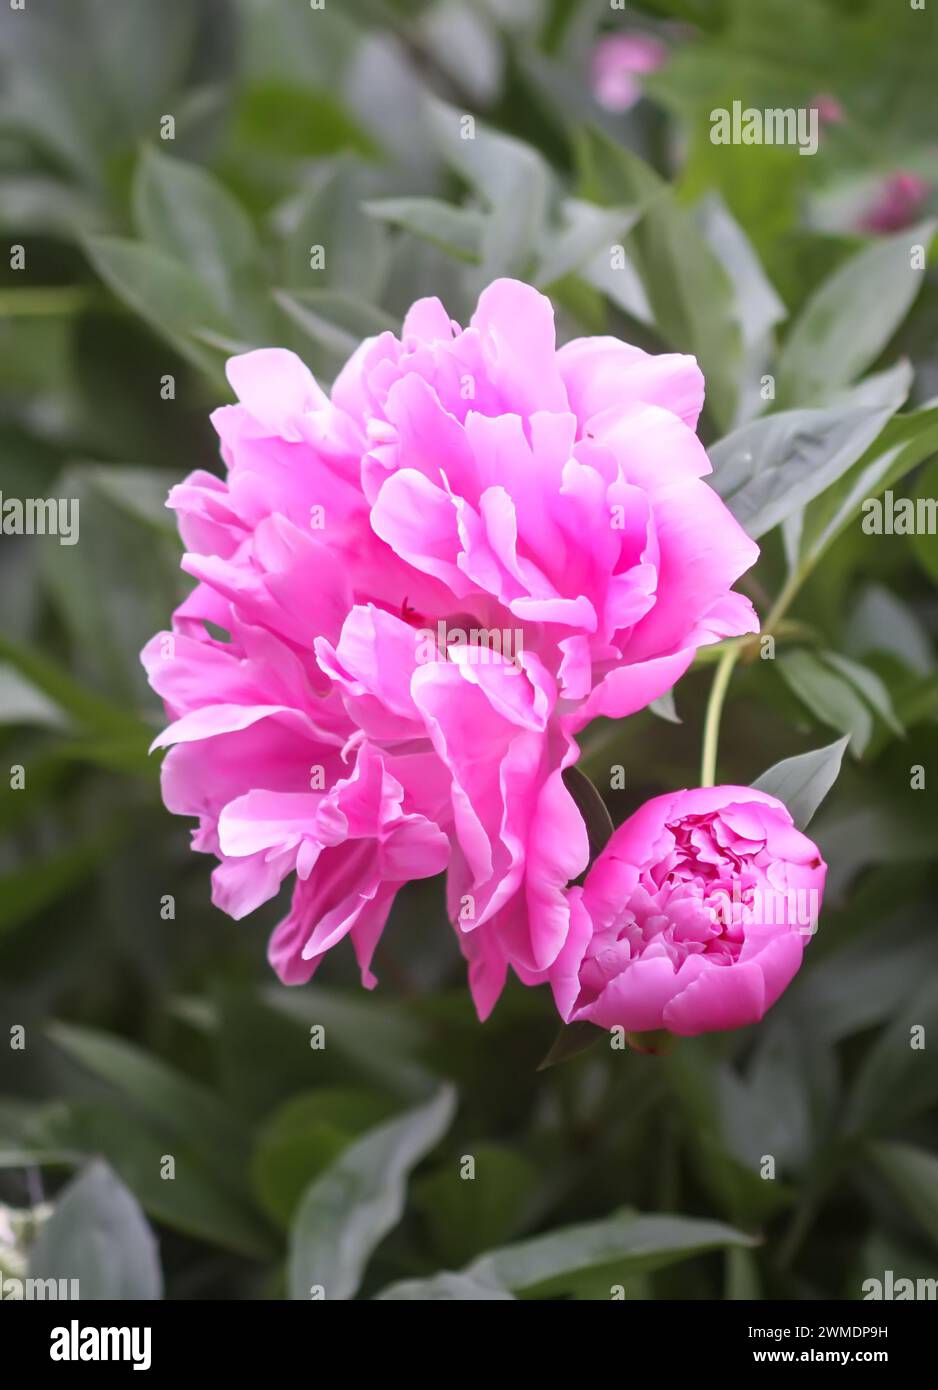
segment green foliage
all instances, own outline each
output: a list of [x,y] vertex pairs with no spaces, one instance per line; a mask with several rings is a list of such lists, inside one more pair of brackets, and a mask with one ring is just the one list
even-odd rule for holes
[[[81,545],[0,534],[0,826],[0,1203],[29,1210],[32,1275],[81,1278],[83,1297],[245,1299],[270,1296],[431,1300],[858,1297],[865,1276],[931,1272],[938,1237],[935,874],[938,719],[934,534],[872,535],[860,525],[866,501],[938,496],[938,277],[930,259],[935,191],[908,226],[882,237],[863,232],[860,215],[882,176],[903,168],[938,186],[934,11],[834,0],[644,0],[628,21],[664,37],[671,55],[630,112],[603,110],[588,88],[592,45],[621,19],[604,5],[467,6],[456,59],[444,4],[350,3],[315,11],[291,0],[73,0],[0,13],[0,226],[27,263],[0,276],[0,493],[80,499]],[[262,946],[276,909],[237,926],[210,908],[206,859],[189,854],[187,829],[162,809],[150,743],[162,720],[137,656],[188,588],[166,491],[192,469],[218,467],[208,411],[231,398],[223,367],[230,353],[276,343],[298,351],[327,386],[363,337],[395,329],[412,300],[435,294],[464,322],[483,283],[511,273],[551,294],[561,342],[591,332],[698,357],[708,382],[703,431],[717,490],[763,552],[746,586],[773,645],[737,649],[719,748],[719,781],[752,784],[782,799],[829,863],[826,904],[801,974],[759,1029],[680,1041],[669,1055],[640,1055],[588,1025],[560,1029],[549,991],[510,988],[485,1026],[476,1022],[437,884],[402,892],[376,960],[379,990],[362,994],[350,960],[329,958],[313,985],[289,992],[272,981]],[[568,776],[595,852],[646,797],[697,783],[701,727],[717,648],[703,650],[675,696],[630,719],[585,730],[580,768]],[[818,153],[711,143],[713,108],[803,106],[825,92],[843,104],[845,121],[822,128]]]

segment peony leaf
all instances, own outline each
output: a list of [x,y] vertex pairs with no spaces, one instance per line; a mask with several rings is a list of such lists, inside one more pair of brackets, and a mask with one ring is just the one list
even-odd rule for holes
[[585,823],[589,840],[591,862],[601,852],[613,833],[614,827],[609,811],[593,782],[579,768],[572,766],[563,771],[564,784],[574,801]]
[[377,1296],[381,1300],[412,1301],[514,1301],[515,1296],[506,1290],[484,1284],[464,1274],[443,1272],[427,1279],[407,1280],[391,1285]]
[[624,1212],[602,1221],[568,1227],[489,1253],[472,1262],[464,1271],[467,1276],[485,1285],[500,1286],[516,1293],[557,1294],[571,1290],[584,1275],[617,1283],[638,1272],[659,1269],[704,1251],[735,1246],[748,1247],[754,1244],[754,1239],[722,1223],[674,1215],[638,1216]]
[[824,661],[848,679],[891,730],[900,737],[904,736],[904,729],[895,712],[890,694],[885,684],[876,673],[868,667],[837,652],[826,651],[821,654]]
[[371,1128],[389,1119],[397,1107],[392,1098],[360,1089],[321,1087],[316,1090],[295,1096],[277,1109],[261,1130],[251,1165],[253,1181],[259,1200],[273,1220],[286,1227],[309,1183],[334,1162],[348,1145]]
[[900,1199],[910,1215],[930,1238],[934,1245],[938,1246],[938,1159],[934,1154],[905,1143],[891,1142],[878,1142],[869,1146],[867,1153],[878,1174]]
[[427,98],[427,112],[430,130],[443,159],[485,200],[488,210],[481,236],[479,281],[481,285],[503,274],[523,275],[530,266],[546,222],[552,178],[547,164],[533,147],[476,122],[472,139],[464,138],[465,121],[474,119],[434,98]]
[[475,264],[479,263],[485,216],[475,209],[456,207],[441,200],[422,197],[408,198],[388,198],[362,203],[363,210],[375,219],[400,228],[439,247],[459,259]]
[[806,649],[797,649],[778,658],[777,665],[779,672],[792,691],[820,721],[850,736],[852,753],[856,757],[862,756],[873,730],[873,720],[867,705],[857,692],[854,683],[832,670],[817,656]]
[[99,1160],[90,1164],[62,1193],[48,1222],[41,1228],[31,1252],[29,1275],[35,1279],[77,1280],[81,1300],[156,1300],[162,1298],[162,1282],[157,1243],[136,1199],[107,1165]]
[[637,270],[658,333],[672,348],[697,355],[708,384],[707,405],[718,427],[727,430],[735,417],[743,362],[742,341],[732,282],[721,261],[702,237],[691,212],[679,203],[672,189],[646,163],[599,130],[588,129],[580,135],[577,154],[580,176],[579,196],[607,208],[640,207],[643,215],[624,241],[627,265]]
[[565,1026],[561,1029],[547,1053],[538,1066],[537,1071],[544,1071],[571,1059],[592,1048],[600,1042],[605,1034],[604,1030],[587,1021],[580,1021]]
[[845,736],[827,747],[787,759],[775,764],[752,783],[753,788],[778,798],[788,809],[798,829],[805,830],[816,811],[837,779],[849,738]]
[[145,244],[111,236],[94,236],[86,239],[84,245],[93,267],[113,292],[174,346],[179,353],[199,368],[227,394],[221,355],[200,343],[195,336],[196,331],[207,331],[222,336],[232,336],[233,328],[211,292],[195,275],[164,252]]
[[865,453],[906,397],[910,379],[908,366],[902,363],[877,381],[875,401],[861,387],[843,404],[823,409],[800,409],[781,412],[751,421],[715,444],[709,451],[714,472],[709,480],[752,539],[759,538],[834,484]]
[[924,271],[911,265],[911,248],[923,244],[927,253],[938,223],[931,220],[874,243],[841,266],[816,290],[793,326],[778,361],[777,399],[780,406],[813,405],[829,397],[831,392],[854,381],[874,362],[906,315],[925,280]]
[[933,406],[893,417],[861,457],[830,488],[817,498],[805,515],[800,540],[799,562],[804,566],[814,566],[824,552],[857,514],[866,499],[876,497],[938,450],[938,408]]
[[938,1070],[929,1059],[926,1043],[938,1030],[938,990],[934,978],[926,978],[918,992],[910,997],[908,991],[889,1023],[868,1051],[856,1076],[844,1118],[845,1133],[879,1134],[888,1132],[929,1111],[938,1099]]
[[238,272],[258,256],[258,247],[252,224],[242,207],[214,177],[197,167],[147,148],[139,162],[133,186],[133,206],[136,225],[142,240],[178,261],[218,295],[219,301],[232,311],[235,307],[235,282]]
[[404,1209],[407,1177],[416,1164],[439,1142],[452,1121],[456,1104],[454,1088],[444,1085],[428,1103],[409,1110],[403,1116],[373,1130],[345,1150],[331,1167],[310,1185],[300,1203],[290,1236],[289,1289],[292,1299],[309,1300],[312,1290],[320,1286],[329,1301],[353,1298],[374,1249],[399,1220]]

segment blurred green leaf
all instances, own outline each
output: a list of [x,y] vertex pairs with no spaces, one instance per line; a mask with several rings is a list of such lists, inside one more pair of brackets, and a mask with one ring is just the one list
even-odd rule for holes
[[[268,1225],[244,1198],[233,1193],[219,1178],[219,1170],[201,1156],[175,1131],[168,1133],[138,1119],[123,1099],[118,1105],[95,1102],[72,1102],[57,1108],[32,1137],[24,1156],[34,1163],[43,1163],[45,1153],[104,1156],[154,1220],[193,1238],[246,1258],[261,1259],[270,1258],[274,1249]],[[170,1157],[173,1163],[173,1176],[164,1176],[164,1163]]]
[[737,1245],[747,1247],[754,1243],[750,1237],[721,1223],[671,1215],[640,1216],[626,1213],[601,1221],[569,1227],[484,1255],[470,1264],[463,1273],[475,1281],[532,1297],[546,1297],[576,1290],[579,1281],[587,1275],[594,1281],[620,1282],[636,1272],[659,1269],[705,1251]]
[[110,236],[86,238],[85,247],[93,268],[118,297],[162,336],[185,358],[202,371],[223,390],[227,390],[218,354],[201,345],[195,334],[206,331],[223,336],[233,334],[232,326],[208,289],[197,276],[166,254],[146,244]]
[[908,1144],[880,1141],[869,1146],[867,1152],[878,1174],[896,1194],[935,1246],[938,1247],[938,1159],[932,1154]]
[[36,1279],[78,1280],[81,1300],[154,1300],[162,1297],[162,1280],[157,1245],[137,1201],[106,1164],[98,1161],[91,1163],[58,1197],[51,1218],[42,1226],[30,1254],[29,1277]]
[[336,95],[326,90],[312,90],[306,86],[278,79],[257,80],[243,92],[238,108],[235,133],[235,141],[280,158],[308,159],[352,150],[370,159],[379,153],[376,142],[343,107]]
[[542,235],[534,281],[540,287],[547,287],[575,272],[586,271],[594,284],[601,282],[611,294],[611,287],[623,274],[618,268],[612,269],[611,246],[618,248],[641,214],[641,208],[603,209],[592,203],[576,199],[565,199],[560,208],[560,225],[548,228]]
[[514,1295],[503,1289],[488,1286],[464,1274],[445,1272],[429,1278],[398,1282],[383,1290],[377,1297],[382,1300],[405,1301],[514,1301]]
[[[452,1156],[442,1165],[415,1182],[412,1203],[427,1222],[435,1251],[447,1265],[462,1265],[479,1252],[510,1238],[524,1225],[526,1211],[531,1209],[538,1178],[537,1171],[528,1160],[507,1147],[484,1143],[468,1145],[460,1157]],[[471,1178],[464,1176],[463,1168],[466,1158],[471,1158],[474,1166]]]
[[310,1029],[322,1029],[325,1045],[319,1054],[310,1049],[313,1062],[320,1056],[326,1059],[331,1049],[352,1064],[359,1074],[403,1099],[415,1101],[423,1097],[432,1083],[430,1074],[417,1058],[427,1042],[424,1030],[413,1014],[399,1005],[310,985],[302,991],[287,991],[280,987],[271,987],[263,992],[263,998],[274,1008]]
[[874,711],[889,727],[897,736],[904,737],[904,730],[895,712],[890,694],[885,684],[871,668],[834,651],[823,651],[822,656],[823,661],[844,676],[861,694]]
[[313,365],[327,372],[342,365],[357,348],[363,339],[399,327],[393,321],[371,306],[342,293],[325,290],[298,291],[292,294],[276,290],[273,297],[292,322],[302,329],[310,345],[325,354],[325,368],[317,363],[313,353]]
[[478,281],[480,286],[502,275],[522,276],[531,267],[548,211],[551,172],[536,149],[477,122],[474,116],[466,115],[436,99],[427,98],[427,117],[432,134],[443,158],[486,202],[488,213],[482,229]]
[[[938,584],[938,545],[934,531],[926,533],[917,532],[911,539],[911,545],[923,569]],[[924,469],[918,478],[916,492],[917,498],[934,502],[938,501],[938,459],[933,459],[929,466]],[[936,429],[933,447],[938,449],[938,429]]]
[[678,724],[682,722],[677,713],[673,690],[653,701],[648,706],[649,710],[659,718],[669,723]]
[[566,1025],[560,1029],[549,1050],[538,1067],[538,1071],[544,1071],[569,1060],[593,1048],[607,1035],[606,1031],[586,1021]]
[[438,199],[428,198],[387,198],[363,203],[363,211],[378,220],[400,228],[437,246],[460,259],[473,264],[479,264],[484,226],[484,215],[475,209],[455,207]]
[[48,1029],[50,1038],[83,1066],[119,1091],[133,1107],[156,1123],[188,1140],[195,1150],[225,1160],[225,1167],[247,1155],[248,1140],[236,1118],[212,1092],[136,1047],[96,1030],[58,1023]]
[[239,272],[257,257],[259,250],[252,223],[239,204],[218,181],[201,169],[147,147],[139,162],[133,186],[134,215],[140,237],[153,247],[181,263],[201,284],[210,287],[219,303],[233,313],[236,308],[235,292]]
[[708,384],[707,403],[720,430],[730,427],[736,410],[742,361],[742,338],[734,307],[733,287],[722,265],[702,239],[688,210],[679,206],[671,189],[644,162],[597,130],[583,132],[578,146],[579,196],[605,207],[644,207],[644,213],[625,241],[625,250],[636,267],[648,298],[657,330],[672,348],[697,355]]
[[858,513],[863,502],[879,495],[938,449],[938,408],[924,408],[918,411],[894,416],[860,458],[829,488],[814,500],[810,509],[806,511],[800,542],[799,564],[806,568],[815,565],[829,546]]
[[120,510],[135,519],[177,538],[177,530],[174,515],[166,506],[169,489],[179,481],[179,474],[167,470],[109,464],[98,467],[84,466],[83,475],[99,494],[104,496]]
[[0,724],[11,725],[23,724],[44,726],[56,729],[68,728],[69,720],[62,708],[12,666],[5,664],[0,667]]
[[105,733],[120,729],[132,735],[144,736],[144,730],[139,721],[117,706],[86,689],[48,659],[25,645],[0,634],[0,659],[6,662],[31,686],[76,720],[94,730]]
[[263,1207],[278,1224],[287,1227],[306,1188],[360,1135],[386,1120],[396,1109],[394,1101],[375,1092],[325,1087],[292,1099],[275,1112],[259,1134],[252,1164],[254,1184]]
[[[105,858],[115,852],[121,841],[123,828],[118,822],[112,822],[87,839],[70,842],[67,847],[37,859],[27,861],[21,866],[0,875],[0,937],[28,920],[73,891],[88,878]],[[26,795],[29,784],[28,769],[26,788],[12,795]]]
[[790,689],[820,721],[849,735],[851,749],[855,757],[861,757],[872,733],[873,723],[868,707],[856,692],[854,684],[834,672],[806,648],[785,653],[777,659],[777,668]]
[[372,1251],[399,1220],[404,1208],[407,1178],[412,1168],[437,1145],[451,1123],[456,1105],[453,1088],[442,1086],[431,1101],[370,1132],[343,1152],[336,1162],[307,1189],[296,1216],[290,1238],[289,1291],[292,1299],[310,1299],[313,1289],[320,1286],[329,1301],[350,1299],[358,1289]]
[[876,242],[841,266],[812,297],[790,331],[778,362],[777,400],[780,406],[816,405],[837,389],[855,381],[874,362],[906,315],[924,280],[924,271],[911,265],[911,248],[918,243],[928,251],[937,224],[932,220]]
[[287,288],[303,291],[334,291],[360,306],[360,313],[380,316],[379,304],[389,270],[389,239],[385,229],[376,218],[366,215],[368,191],[374,186],[370,173],[354,161],[342,159],[323,168],[304,191],[277,210],[275,218],[281,239],[280,280]]
[[170,514],[153,505],[168,480],[157,473],[142,475],[137,485],[121,470],[102,485],[103,471],[97,465],[74,464],[63,472],[57,483],[60,494],[74,500],[81,517],[81,538],[76,546],[46,546],[40,554],[40,571],[46,590],[65,623],[75,672],[125,705],[119,716],[101,720],[101,734],[137,731],[142,754],[153,738],[138,718],[131,726],[132,711],[153,708],[155,703],[139,661],[140,650],[153,633],[161,629],[189,586],[179,568],[180,549]]
[[854,1081],[844,1120],[846,1132],[877,1134],[886,1132],[934,1105],[938,1097],[938,1074],[925,1044],[938,1033],[938,985],[930,978],[910,1000],[907,995],[899,1004],[895,1016],[868,1051]]

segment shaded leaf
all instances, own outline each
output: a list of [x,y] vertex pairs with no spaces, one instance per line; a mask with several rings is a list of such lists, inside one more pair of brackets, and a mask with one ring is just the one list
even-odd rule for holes
[[588,835],[591,861],[599,854],[613,834],[614,826],[608,809],[593,782],[574,765],[563,770],[563,781],[585,823]]
[[327,1168],[355,1138],[387,1119],[396,1109],[393,1099],[376,1093],[358,1090],[324,1087],[304,1095],[296,1096],[275,1112],[259,1135],[251,1167],[255,1187],[262,1205],[274,1220],[286,1227],[309,1183]]
[[746,1247],[754,1243],[750,1237],[721,1223],[687,1217],[664,1215],[637,1216],[626,1212],[603,1221],[568,1227],[482,1256],[467,1267],[465,1273],[475,1281],[521,1293],[556,1294],[570,1289],[583,1273],[600,1271],[615,1283],[638,1271],[658,1269],[708,1250],[736,1245]]
[[908,1144],[882,1141],[869,1146],[867,1153],[878,1173],[899,1198],[910,1214],[930,1238],[933,1244],[938,1248],[938,1159],[932,1154]]
[[911,246],[923,243],[927,251],[937,224],[931,221],[877,241],[839,267],[812,296],[792,328],[778,362],[778,400],[780,405],[815,404],[839,387],[848,385],[873,363],[901,323],[924,282],[924,271],[911,267]]
[[218,355],[199,343],[195,336],[199,330],[230,335],[231,326],[212,295],[198,277],[163,252],[145,244],[110,236],[88,237],[84,244],[93,267],[115,294],[154,329],[169,341],[176,350],[226,390]]
[[709,481],[750,536],[757,539],[827,489],[860,459],[905,397],[909,379],[908,369],[901,365],[889,376],[886,404],[791,410],[753,420],[714,445],[709,452],[714,471]]
[[162,1278],[156,1241],[135,1198],[104,1162],[92,1162],[60,1195],[50,1218],[40,1230],[30,1256],[30,1277],[44,1279],[78,1279],[81,1300],[156,1300],[162,1297]]
[[938,1100],[938,1069],[934,1065],[927,1044],[938,1032],[938,984],[930,978],[910,1001],[906,995],[896,1015],[869,1050],[856,1076],[844,1119],[846,1132],[879,1133],[887,1132],[911,1117],[926,1110]]
[[289,1261],[289,1289],[292,1299],[309,1299],[312,1289],[320,1285],[329,1301],[350,1299],[358,1289],[371,1253],[400,1218],[404,1207],[407,1178],[412,1168],[439,1142],[452,1120],[455,1109],[455,1094],[451,1087],[442,1087],[431,1101],[374,1130],[345,1150],[338,1160],[308,1188],[302,1200],[291,1231]]
[[430,198],[386,198],[363,203],[363,210],[374,218],[400,228],[439,247],[450,254],[470,263],[479,264],[485,216],[475,209],[455,207],[441,200]]
[[444,1272],[427,1279],[403,1281],[390,1286],[376,1296],[381,1300],[410,1301],[514,1301],[514,1295],[506,1290],[488,1286],[464,1274]]
[[796,826],[804,831],[839,775],[843,756],[850,739],[846,736],[824,748],[783,760],[775,764],[752,783],[753,788],[778,798],[788,809]]
[[813,654],[804,648],[784,654],[778,658],[777,665],[779,672],[792,691],[820,721],[849,735],[854,756],[861,757],[870,738],[873,726],[872,717],[866,705],[856,692],[853,684],[835,673]]
[[579,1021],[562,1027],[544,1058],[538,1066],[538,1071],[547,1070],[589,1050],[599,1043],[606,1034],[604,1030],[586,1021]]
[[133,190],[134,215],[139,233],[149,244],[179,261],[202,283],[211,287],[221,303],[234,310],[235,275],[258,255],[258,248],[252,223],[240,205],[217,180],[202,169],[150,149],[145,150],[138,165]]

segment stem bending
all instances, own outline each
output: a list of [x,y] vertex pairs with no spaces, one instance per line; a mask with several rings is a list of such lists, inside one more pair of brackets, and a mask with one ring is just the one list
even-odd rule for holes
[[706,710],[703,741],[700,786],[705,787],[714,786],[720,723],[724,700],[734,666],[740,655],[742,642],[736,641],[727,646],[716,668]]

